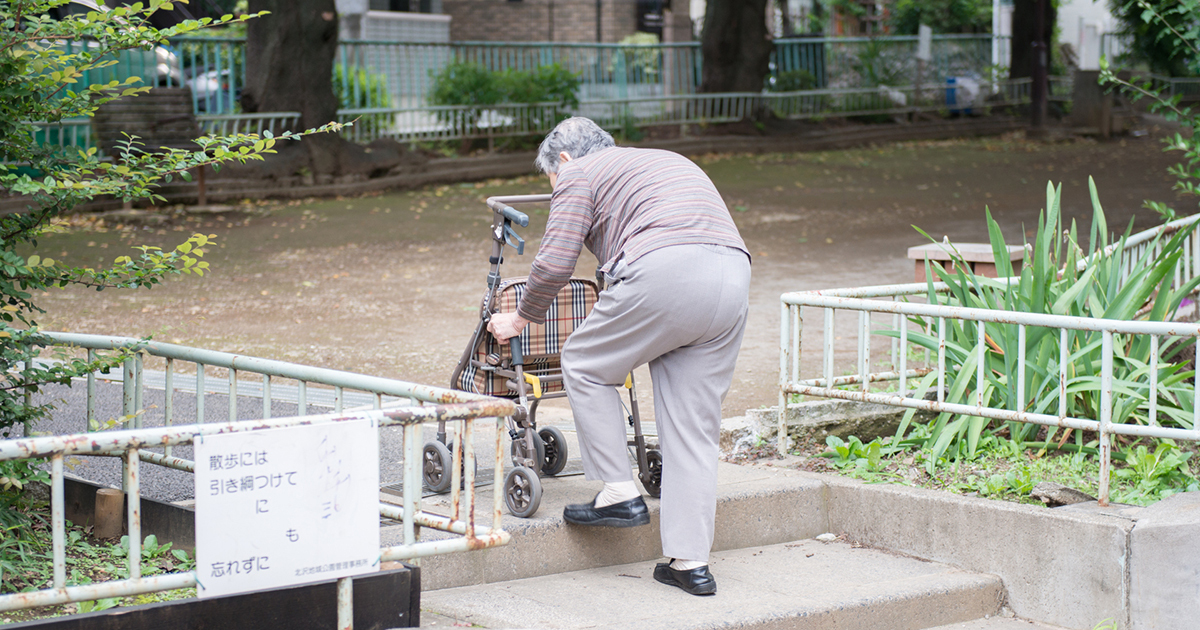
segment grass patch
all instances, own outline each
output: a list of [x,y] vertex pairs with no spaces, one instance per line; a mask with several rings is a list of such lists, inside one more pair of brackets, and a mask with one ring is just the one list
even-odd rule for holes
[[[0,566],[5,567],[0,579],[0,594],[36,591],[54,586],[49,507],[43,504],[23,508],[21,512],[25,526],[20,531],[10,530],[0,542]],[[116,542],[97,539],[91,536],[89,529],[76,526],[68,522],[66,533],[66,580],[68,587],[128,578],[129,539],[126,535]],[[93,612],[122,607],[192,598],[196,597],[196,589],[188,588],[125,597],[109,598],[0,613],[0,624],[16,623],[38,619]],[[150,534],[142,543],[141,572],[142,577],[190,571],[195,567],[195,560],[182,549],[173,549],[171,543],[159,544],[155,536]]]
[[[987,440],[972,459],[964,455],[941,459],[933,466],[928,465],[933,453],[928,449],[890,446],[890,439],[876,439],[865,443],[852,436],[845,440],[832,436],[823,444],[812,439],[798,440],[792,453],[801,459],[789,465],[803,470],[840,474],[873,483],[895,483],[1019,503],[1041,505],[1030,493],[1040,482],[1054,482],[1094,496],[1099,494],[1099,462],[1093,448],[1084,447],[1081,452],[1051,450],[1002,438]],[[1188,443],[1181,447],[1169,440],[1141,440],[1115,446],[1110,479],[1110,501],[1145,506],[1179,492],[1200,490],[1200,460],[1195,443]],[[747,451],[729,459],[740,464],[776,456],[771,447]]]

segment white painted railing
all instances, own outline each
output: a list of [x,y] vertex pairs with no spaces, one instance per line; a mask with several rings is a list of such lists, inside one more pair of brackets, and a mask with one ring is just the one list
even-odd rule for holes
[[[173,456],[172,449],[206,435],[370,419],[380,426],[403,426],[403,507],[380,503],[379,514],[403,523],[403,544],[380,549],[381,561],[410,560],[426,556],[474,550],[506,544],[511,536],[501,528],[504,418],[515,411],[512,401],[363,375],[137,339],[49,332],[47,345],[78,349],[94,362],[97,351],[114,350],[130,352],[122,362],[122,412],[131,429],[0,440],[0,460],[49,460],[51,471],[52,582],[44,589],[0,596],[0,611],[137,594],[196,586],[196,571],[141,577],[140,463],[144,462],[194,473],[195,463]],[[65,560],[64,460],[74,456],[106,456],[122,458],[129,544],[128,578],[95,583],[68,585]],[[424,422],[450,421],[455,447],[448,516],[421,511]],[[489,527],[475,511],[475,457],[473,439],[478,421],[496,424],[492,519]],[[228,421],[206,423],[204,401],[213,388],[206,384],[206,373],[214,369],[228,373],[221,391],[228,396]],[[145,389],[163,387],[165,404],[151,427],[145,427]],[[162,382],[150,383],[143,368],[143,357],[158,357],[167,363]],[[284,398],[297,404],[298,416],[272,419],[272,402]],[[94,426],[97,391],[96,375],[88,375],[86,418]],[[367,394],[371,409],[343,410],[348,389]],[[350,589],[339,587],[339,628],[352,618]],[[332,402],[333,413],[308,416],[309,402],[319,392]],[[251,394],[263,397],[262,414],[238,408],[237,399]],[[417,541],[420,526],[453,534],[442,540]],[[180,418],[174,401],[180,397],[193,399],[194,416]],[[181,383],[177,362],[189,365],[194,385]],[[385,395],[404,399],[404,406],[385,405]],[[292,385],[272,388],[273,378],[288,380]],[[309,390],[309,384],[324,385],[331,389]]]
[[[927,298],[930,285],[923,283],[786,293],[781,296],[781,328],[778,415],[779,448],[785,452],[790,446],[786,428],[786,413],[792,394],[882,404],[908,409],[1092,431],[1099,434],[1100,471],[1099,488],[1101,503],[1108,501],[1112,435],[1124,435],[1200,441],[1200,391],[1193,378],[1182,386],[1192,388],[1190,400],[1167,400],[1160,394],[1159,366],[1166,363],[1160,354],[1182,338],[1200,338],[1200,325],[1192,323],[1112,320],[920,303],[908,300]],[[1017,386],[1016,399],[1006,408],[985,405],[982,398],[985,382],[985,353],[992,351],[984,330],[988,323],[1017,326],[1019,355],[1013,364]],[[1068,388],[1074,385],[1073,362],[1078,342],[1086,332],[1100,333],[1101,368],[1097,417],[1076,417],[1067,415]],[[1031,409],[1025,390],[1026,372],[1025,339],[1036,333],[1048,333],[1058,339],[1054,386],[1059,390],[1057,413],[1046,407]],[[1162,246],[1159,238],[1200,220],[1198,214],[1129,237],[1120,253],[1125,278],[1149,247],[1152,260]],[[1143,338],[1149,338],[1151,351],[1143,377],[1114,383],[1114,353]],[[978,334],[969,354],[974,365],[949,365],[946,352],[947,326],[974,327]],[[1200,232],[1193,232],[1184,243],[1184,253],[1175,269],[1172,286],[1179,287],[1200,274]],[[821,341],[818,361],[805,363],[801,345],[807,314],[819,308],[818,331]],[[951,369],[975,371],[975,386],[948,400],[946,376]],[[931,361],[928,351],[917,368],[910,337],[915,331],[938,337],[938,355]],[[1145,424],[1113,422],[1114,397],[1118,391],[1123,403],[1135,403],[1146,418]],[[838,372],[836,340],[847,336],[858,340],[853,366],[843,374]],[[925,398],[927,392],[912,390],[913,380],[937,373],[934,401]],[[882,329],[896,332],[889,352],[873,351],[872,338]],[[837,312],[856,312],[858,322],[838,322]],[[933,290],[942,295],[950,288],[945,283],[933,283]],[[891,326],[873,321],[872,316],[884,316]],[[1115,246],[1097,255],[1113,255]]]

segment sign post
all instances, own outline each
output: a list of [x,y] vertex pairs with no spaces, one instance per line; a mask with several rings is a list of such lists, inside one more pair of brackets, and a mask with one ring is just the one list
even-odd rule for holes
[[362,418],[330,423],[201,436],[194,443],[196,514],[196,545],[198,597],[208,597],[322,581],[377,571],[379,556],[378,465],[378,427],[373,419]]
[[922,98],[922,86],[928,62],[932,61],[932,29],[928,25],[920,24],[918,30],[918,46],[916,55],[917,63],[917,73],[914,91],[914,119],[919,114]]

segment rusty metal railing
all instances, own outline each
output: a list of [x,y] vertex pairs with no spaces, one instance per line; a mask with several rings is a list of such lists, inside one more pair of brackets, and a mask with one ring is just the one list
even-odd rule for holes
[[[929,284],[921,283],[785,293],[781,297],[781,332],[778,410],[778,448],[784,453],[789,447],[785,414],[792,394],[879,404],[931,412],[1098,432],[1100,463],[1099,496],[1102,505],[1108,502],[1112,435],[1124,435],[1200,441],[1200,389],[1191,380],[1191,400],[1160,401],[1159,366],[1164,364],[1160,354],[1181,338],[1200,338],[1200,324],[1179,322],[1127,321],[918,303],[907,299],[928,297]],[[1068,387],[1072,386],[1072,352],[1069,341],[1079,332],[1100,333],[1101,368],[1097,417],[1075,417],[1067,414]],[[988,323],[1016,326],[1018,355],[1013,363],[1014,373],[1005,376],[1017,382],[1016,398],[1008,408],[984,405],[985,355],[991,345],[984,329]],[[1058,337],[1054,387],[1058,389],[1057,414],[1049,407],[1030,409],[1031,401],[1025,390],[1027,360],[1025,338],[1042,328]],[[1129,237],[1120,252],[1122,281],[1133,271],[1134,263],[1148,253],[1153,258],[1163,247],[1158,237],[1200,220],[1197,214]],[[1137,372],[1139,379],[1114,379],[1114,355],[1145,336],[1151,349],[1145,369]],[[1200,272],[1200,233],[1193,232],[1183,244],[1183,254],[1173,273],[1172,286],[1181,287]],[[817,329],[822,341],[814,377],[805,377],[814,367],[803,363],[801,351],[806,309],[821,309]],[[952,325],[978,331],[973,346],[965,348],[970,365],[950,366],[947,355],[947,329]],[[1145,424],[1113,422],[1115,396],[1144,399]],[[952,400],[948,400],[946,374],[951,367],[975,371],[975,388]],[[884,315],[890,319],[890,352],[872,347],[873,316]],[[938,339],[936,358],[925,347],[913,353],[911,322],[922,322],[918,332]],[[911,381],[936,372],[935,400],[926,400],[923,391],[910,390]],[[838,352],[853,355],[853,367],[843,374],[837,373]],[[835,339],[857,339],[857,351],[838,349]],[[838,311],[857,312],[857,322],[838,322]],[[1161,426],[1160,419],[1170,414],[1176,421],[1177,427]],[[950,289],[944,282],[931,284],[939,295]],[[873,384],[881,384],[896,391],[872,391]],[[1113,255],[1115,247],[1096,255]]]
[[[91,600],[196,586],[196,571],[141,577],[140,463],[144,461],[193,473],[195,463],[171,455],[171,447],[190,444],[200,436],[369,419],[381,426],[403,426],[403,493],[400,507],[380,502],[379,515],[402,522],[403,544],[380,549],[380,561],[414,560],[427,556],[487,548],[508,543],[510,536],[501,526],[504,418],[514,413],[514,404],[507,400],[350,373],[129,338],[49,333],[55,343],[84,350],[94,359],[96,350],[125,350],[133,353],[124,360],[122,403],[134,428],[0,441],[0,460],[29,459],[49,460],[51,473],[51,526],[53,574],[50,588],[0,596],[0,611]],[[67,585],[65,556],[64,459],[71,456],[120,456],[123,461],[123,488],[127,497],[129,578],[93,584]],[[421,511],[423,423],[441,420],[453,421],[449,426],[456,432],[450,515],[440,515]],[[492,523],[489,528],[476,513],[474,434],[478,420],[498,421],[495,440]],[[143,356],[162,357],[167,363],[163,427],[143,427]],[[196,364],[197,415],[187,424],[174,424],[174,361],[187,361]],[[205,370],[216,367],[228,371],[229,414],[228,421],[204,423]],[[264,403],[261,419],[238,418],[237,403],[239,375],[259,374]],[[272,376],[298,380],[298,416],[270,418]],[[306,416],[305,386],[312,383],[334,386],[334,413]],[[339,628],[351,627],[351,578],[341,578],[338,590]],[[342,401],[347,387],[373,395],[375,410],[342,411]],[[419,526],[454,534],[445,539],[420,541],[416,538]],[[96,392],[95,374],[88,377],[88,414],[94,413]],[[409,404],[382,408],[384,395],[405,398]]]

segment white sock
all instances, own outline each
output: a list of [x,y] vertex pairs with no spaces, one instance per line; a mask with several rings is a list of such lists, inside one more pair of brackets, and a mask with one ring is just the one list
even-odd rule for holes
[[594,507],[600,508],[630,500],[640,496],[634,481],[630,480],[621,482],[605,482],[603,490],[597,496],[594,503]]
[[708,563],[704,561],[673,559],[670,565],[671,568],[680,571],[690,571],[702,567],[707,566]]

